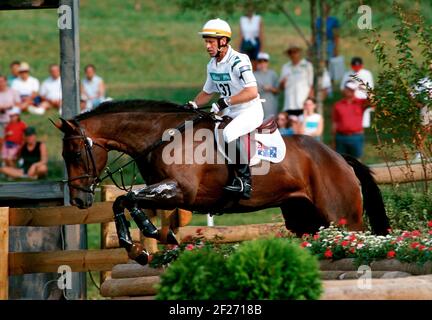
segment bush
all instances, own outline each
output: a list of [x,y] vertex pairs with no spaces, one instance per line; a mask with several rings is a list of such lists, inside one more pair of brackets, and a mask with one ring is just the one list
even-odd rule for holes
[[206,248],[205,249],[188,251],[183,252],[177,260],[170,264],[166,271],[161,277],[161,281],[156,299],[161,300],[207,300],[226,299],[222,274],[227,274],[226,262],[223,256],[214,252]]
[[274,238],[252,241],[243,243],[234,254],[231,255],[227,261],[228,270],[227,279],[223,282],[232,283],[233,287],[230,289],[228,298],[237,299],[318,299],[322,291],[318,263],[317,259],[306,250],[300,247],[298,242],[280,238]]

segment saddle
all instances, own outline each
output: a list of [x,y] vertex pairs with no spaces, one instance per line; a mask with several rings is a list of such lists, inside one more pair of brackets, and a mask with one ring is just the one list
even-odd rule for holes
[[263,122],[256,130],[257,133],[262,134],[269,134],[273,133],[278,129],[277,124],[274,117],[271,117],[267,119],[263,121]]

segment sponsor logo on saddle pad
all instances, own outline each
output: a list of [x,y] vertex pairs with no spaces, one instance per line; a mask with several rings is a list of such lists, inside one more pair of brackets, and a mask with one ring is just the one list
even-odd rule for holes
[[277,148],[275,147],[267,147],[258,142],[257,143],[257,155],[270,158],[276,158],[277,156]]
[[230,81],[231,79],[230,74],[228,73],[214,73],[210,72],[210,75],[213,81]]

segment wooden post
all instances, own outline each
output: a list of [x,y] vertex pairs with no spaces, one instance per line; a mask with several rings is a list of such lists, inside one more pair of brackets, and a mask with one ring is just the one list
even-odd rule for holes
[[8,266],[9,232],[9,209],[4,207],[0,208],[0,300],[8,300]]
[[[62,96],[62,117],[66,119],[70,119],[79,114],[80,106],[79,70],[80,66],[79,41],[79,0],[61,0],[58,12],[60,16],[59,21],[60,36],[60,45]],[[87,229],[85,225],[79,225],[75,226],[64,226],[65,238],[65,248],[69,250],[87,249]],[[86,299],[86,273],[72,274],[72,289],[68,293],[68,297],[75,299]],[[69,190],[66,185],[64,195],[65,205],[69,205]],[[61,18],[63,18],[63,24],[60,23]]]

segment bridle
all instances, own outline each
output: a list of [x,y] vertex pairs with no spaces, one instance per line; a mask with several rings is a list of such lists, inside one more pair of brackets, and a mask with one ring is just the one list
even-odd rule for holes
[[[113,171],[108,167],[125,155],[124,152],[107,166],[104,171],[106,175],[100,178],[97,172],[96,164],[93,153],[93,146],[97,146],[108,152],[110,150],[104,146],[94,141],[89,137],[86,136],[85,131],[77,122],[76,124],[80,134],[77,135],[67,136],[62,139],[65,140],[81,139],[84,143],[86,159],[86,173],[79,176],[72,177],[66,180],[62,180],[62,182],[67,183],[70,188],[76,189],[88,193],[94,194],[96,187],[103,181],[108,178],[111,178],[116,187],[127,192],[131,191],[136,180],[136,170],[135,161],[145,156],[160,146],[168,141],[161,138],[152,144],[136,157],[134,157],[126,163]],[[196,109],[188,109],[198,115],[188,121],[194,122],[205,118],[209,118],[215,121],[222,121],[218,117],[211,113],[200,110],[201,109],[207,109],[207,107]],[[123,169],[133,163],[134,165],[134,176],[133,181],[128,188],[125,185],[123,174]],[[93,181],[89,187],[84,187],[71,183],[74,181],[83,179],[92,179]],[[171,132],[183,132],[185,129],[185,123],[183,123],[177,127]],[[115,181],[114,176],[115,173],[120,172],[121,180],[121,185]],[[79,152],[75,155],[81,159],[81,153]]]

